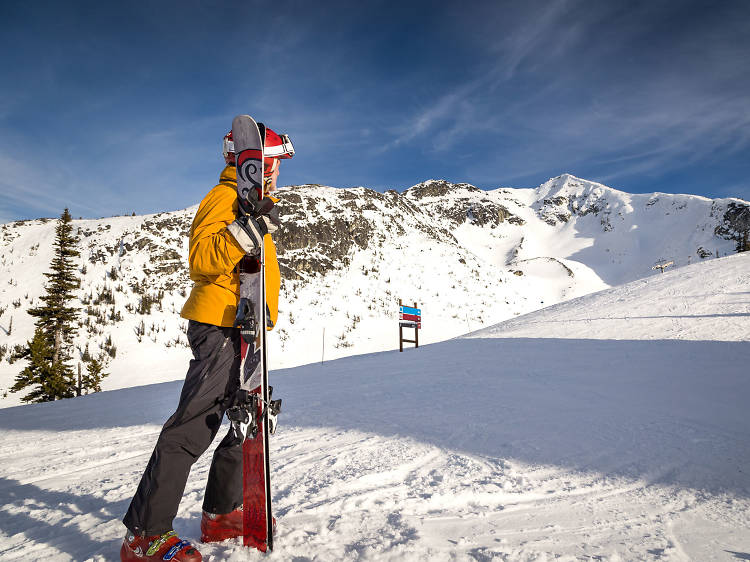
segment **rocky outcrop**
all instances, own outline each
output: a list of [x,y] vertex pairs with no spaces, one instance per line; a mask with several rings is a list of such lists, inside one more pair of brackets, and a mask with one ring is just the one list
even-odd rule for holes
[[516,225],[523,225],[526,221],[511,212],[507,206],[497,202],[498,197],[492,197],[486,192],[470,184],[464,183],[453,184],[444,180],[431,180],[416,185],[405,191],[402,197],[404,201],[409,201],[433,219],[439,218],[448,221],[451,229],[468,222],[477,226],[493,228],[505,222]]
[[429,197],[444,197],[450,193],[455,192],[459,190],[463,190],[476,193],[481,193],[480,189],[470,184],[465,183],[453,184],[444,180],[428,180],[428,181],[415,185],[405,192],[404,194],[417,200]]
[[[339,189],[328,187],[309,185],[288,187],[279,191],[279,209],[283,227],[274,236],[282,275],[289,279],[302,279],[349,266],[355,251],[366,249],[372,245],[381,246],[387,239],[394,240],[417,232],[432,239],[445,241],[456,240],[444,224],[445,215],[435,216],[427,212],[411,199],[392,191],[382,193],[365,188]],[[440,193],[446,186],[441,184],[430,193]],[[462,211],[462,223],[466,218],[466,211]]]
[[574,217],[584,217],[588,215],[598,216],[603,230],[607,232],[613,229],[609,216],[611,212],[610,205],[607,196],[607,188],[592,182],[586,182],[568,174],[554,178],[541,187],[548,193],[533,205],[540,219],[551,226],[555,226],[569,222]]
[[729,203],[722,217],[722,222],[715,229],[714,234],[727,240],[733,240],[739,245],[747,242],[748,233],[750,232],[750,205],[742,202],[733,202]]

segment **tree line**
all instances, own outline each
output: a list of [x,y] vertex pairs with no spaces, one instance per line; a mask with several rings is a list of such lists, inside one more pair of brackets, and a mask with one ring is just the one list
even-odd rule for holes
[[54,254],[50,264],[50,272],[43,274],[49,279],[45,287],[45,294],[41,297],[42,305],[28,310],[29,314],[36,318],[34,336],[17,354],[14,358],[26,360],[28,364],[17,377],[10,391],[14,392],[29,391],[20,399],[24,402],[46,402],[101,391],[101,381],[106,375],[102,361],[90,355],[87,349],[79,358],[87,367],[83,373],[80,364],[75,372],[72,363],[78,351],[74,346],[73,339],[78,329],[78,310],[73,304],[75,297],[74,291],[81,285],[74,259],[81,255],[76,248],[79,241],[73,233],[72,219],[66,207],[59,220],[55,231]]

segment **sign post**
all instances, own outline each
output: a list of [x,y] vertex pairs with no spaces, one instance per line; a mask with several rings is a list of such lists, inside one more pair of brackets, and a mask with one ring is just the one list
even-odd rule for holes
[[663,259],[658,260],[654,266],[652,266],[652,270],[657,270],[658,268],[662,274],[666,268],[674,265],[674,261],[672,260],[668,260],[661,258]]
[[[418,339],[418,332],[421,327],[421,310],[417,307],[417,303],[415,302],[413,307],[404,306],[401,299],[399,299],[399,337],[400,347],[399,351],[403,353],[403,346],[404,342],[410,343],[414,343],[416,348],[419,348]],[[404,328],[413,328],[415,331],[415,335],[413,340],[404,338],[403,331]]]

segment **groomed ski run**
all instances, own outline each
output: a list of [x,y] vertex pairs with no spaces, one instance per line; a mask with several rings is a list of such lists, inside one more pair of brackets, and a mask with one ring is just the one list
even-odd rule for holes
[[[274,463],[274,503],[278,520],[277,547],[269,556],[250,551],[236,542],[200,546],[207,560],[563,560],[732,560],[750,559],[750,417],[748,413],[750,346],[750,256],[741,254],[685,267],[564,303],[472,335],[404,352],[383,352],[273,372],[275,391],[285,398],[284,422],[271,444]],[[108,560],[116,553],[123,531],[120,519],[162,424],[181,389],[179,381],[101,393],[75,400],[0,410],[3,444],[0,470],[0,560]],[[197,543],[201,501],[211,454],[204,455],[193,469],[175,526],[180,535]],[[596,329],[577,330],[582,322]]]

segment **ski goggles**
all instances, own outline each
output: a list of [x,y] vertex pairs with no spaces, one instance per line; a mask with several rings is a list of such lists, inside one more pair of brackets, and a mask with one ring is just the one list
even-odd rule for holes
[[291,140],[287,134],[278,135],[282,143],[274,146],[264,146],[264,157],[269,158],[290,158],[294,155],[295,151]]
[[[279,135],[282,144],[275,146],[270,146],[264,147],[264,158],[282,158],[284,157],[291,158],[295,153],[292,141],[287,134]],[[223,154],[225,157],[229,154],[234,154],[235,152],[234,141],[224,137],[223,148]]]

